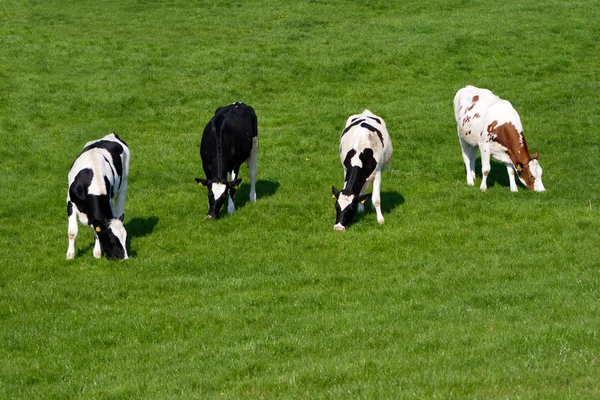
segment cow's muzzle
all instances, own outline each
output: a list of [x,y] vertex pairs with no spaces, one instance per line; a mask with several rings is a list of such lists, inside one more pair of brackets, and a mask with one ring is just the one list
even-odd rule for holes
[[345,227],[339,223],[338,223],[334,225],[334,230],[341,231],[345,231]]

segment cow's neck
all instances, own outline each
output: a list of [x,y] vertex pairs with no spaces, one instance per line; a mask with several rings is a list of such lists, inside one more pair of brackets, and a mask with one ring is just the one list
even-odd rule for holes
[[354,194],[358,195],[366,182],[366,178],[363,173],[363,168],[358,166],[353,166],[347,169],[346,174],[345,181],[345,185],[344,189],[347,191],[351,191]]
[[488,129],[488,131],[493,135],[491,139],[507,149],[507,154],[514,166],[521,162],[524,165],[528,165],[531,160],[531,158],[525,138],[521,132],[520,134],[512,123],[509,122],[498,126],[492,123]]

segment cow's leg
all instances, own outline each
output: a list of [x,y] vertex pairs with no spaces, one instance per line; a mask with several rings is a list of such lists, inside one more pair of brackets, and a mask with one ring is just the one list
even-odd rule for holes
[[375,176],[373,182],[373,190],[371,200],[377,214],[377,219],[378,223],[383,224],[384,222],[384,218],[381,211],[380,200],[381,172],[379,169],[375,172]]
[[256,199],[256,194],[255,187],[257,175],[258,153],[258,136],[253,139],[252,149],[248,162],[249,172],[251,184],[249,199],[250,202],[254,202]]
[[[235,207],[234,203],[235,201],[236,189],[234,188],[230,188],[229,190],[228,203],[228,213],[232,215],[235,211]],[[238,173],[234,170],[233,169],[229,175],[228,181],[230,182],[234,181],[237,177]]]
[[[95,244],[94,242],[93,256],[98,259],[101,258],[101,248],[99,239],[95,230],[94,230]],[[93,230],[95,228],[92,226],[91,226]]]
[[123,223],[124,217],[124,206],[128,185],[126,177],[121,183],[120,189],[115,199],[114,203],[114,207],[113,218],[119,218]]
[[68,247],[66,255],[66,259],[69,260],[75,258],[75,240],[78,234],[77,215],[78,212],[75,206],[72,202],[68,200],[67,206],[68,212]]
[[477,151],[477,147],[473,147],[468,144],[463,138],[459,136],[459,140],[461,145],[462,153],[463,160],[465,165],[467,178],[467,183],[470,187],[474,185],[475,173],[475,166]]
[[[368,190],[370,183],[368,180],[361,189],[359,195],[362,195]],[[364,211],[364,204],[359,202],[357,206],[357,212],[359,213],[363,213]]]
[[511,192],[518,192],[518,188],[515,179],[515,173],[512,164],[507,164],[507,172],[508,172],[510,188]]
[[486,182],[491,168],[490,161],[490,148],[485,146],[480,149],[481,151],[482,176],[482,182],[480,186],[480,191],[487,191],[487,184]]

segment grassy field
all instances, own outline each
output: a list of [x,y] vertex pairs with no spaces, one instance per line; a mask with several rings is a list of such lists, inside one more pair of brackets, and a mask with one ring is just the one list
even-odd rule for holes
[[[129,1],[5,0],[0,3],[0,389],[0,398],[591,398],[600,397],[600,111],[600,4],[596,1],[399,1]],[[93,231],[81,226],[75,261],[64,261],[67,244],[66,192],[68,169],[85,142],[114,131],[129,144],[132,154],[128,199],[124,208],[131,260],[116,263],[92,258]],[[547,193],[510,192],[505,167],[494,162],[486,194],[466,184],[451,102],[456,90],[468,84],[484,87],[511,101],[520,114],[531,151],[539,151]],[[248,203],[248,168],[242,167],[237,214],[206,222],[207,192],[193,178],[202,174],[198,148],[202,129],[217,107],[242,100],[257,110],[260,140],[257,203]],[[387,223],[379,225],[371,208],[344,233],[335,232],[331,186],[344,184],[338,152],[339,135],[348,116],[367,108],[385,119],[395,147],[391,165],[382,178],[382,208]]]

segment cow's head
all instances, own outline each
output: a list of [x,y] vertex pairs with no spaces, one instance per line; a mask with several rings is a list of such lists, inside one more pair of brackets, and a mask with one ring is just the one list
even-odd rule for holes
[[542,169],[538,160],[539,154],[540,153],[536,152],[528,164],[524,165],[518,161],[515,167],[517,171],[518,176],[520,180],[528,189],[540,192],[546,191],[542,182]]
[[92,223],[99,241],[101,249],[108,259],[128,259],[126,247],[126,241],[127,233],[121,220],[116,218],[110,220],[108,224],[96,221]]
[[235,193],[243,178],[238,178],[228,182],[226,181],[208,180],[200,178],[195,178],[197,183],[208,188],[208,192],[209,210],[206,217],[208,219],[217,219],[220,211],[226,200],[228,192],[233,201],[235,197]]
[[333,195],[336,199],[335,207],[336,209],[336,222],[333,229],[340,231],[344,231],[346,228],[352,221],[356,213],[357,209],[359,203],[363,203],[371,197],[371,194],[356,195],[349,191],[344,190],[340,191],[333,186],[332,187],[332,191]]

